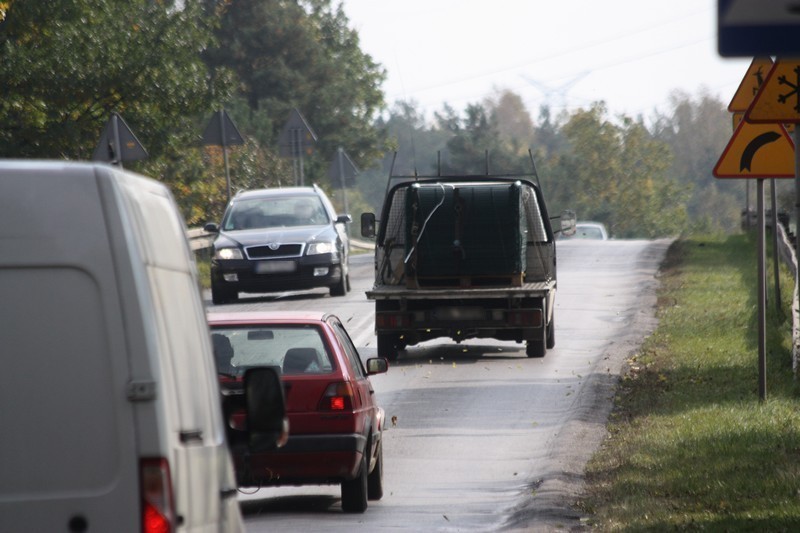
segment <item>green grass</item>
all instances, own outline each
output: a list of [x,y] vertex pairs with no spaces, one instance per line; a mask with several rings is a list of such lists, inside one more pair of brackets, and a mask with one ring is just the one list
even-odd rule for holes
[[781,275],[782,311],[775,310],[772,266],[768,265],[767,368],[767,401],[759,402],[755,239],[752,234],[726,237],[693,238],[676,242],[669,251],[661,273],[658,328],[629,363],[629,368],[622,380],[610,422],[608,440],[587,466],[588,492],[578,505],[591,515],[594,528],[604,531],[704,530],[709,531],[800,531],[800,390],[792,372],[790,304],[794,282],[784,268]]
[[210,289],[210,256],[207,254],[195,254],[195,256],[200,284],[203,289]]

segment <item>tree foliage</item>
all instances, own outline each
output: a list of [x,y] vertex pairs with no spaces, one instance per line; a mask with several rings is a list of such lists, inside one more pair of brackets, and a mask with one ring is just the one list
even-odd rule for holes
[[359,41],[338,0],[129,0],[51,0],[47,2],[0,0],[0,156],[89,159],[112,112],[120,113],[149,152],[148,160],[129,165],[170,185],[190,225],[219,217],[227,200],[222,149],[200,146],[199,137],[212,113],[224,105],[247,141],[228,150],[232,189],[293,185],[291,161],[278,156],[278,135],[292,108],[299,108],[318,136],[314,154],[305,161],[306,182],[320,182],[341,207],[342,191],[327,182],[327,166],[341,145],[362,170],[348,196],[351,207],[379,209],[389,174],[470,173],[503,173],[530,172],[532,153],[551,212],[572,208],[580,218],[604,221],[618,237],[651,237],[694,229],[735,231],[747,189],[741,182],[714,180],[710,172],[730,135],[730,120],[724,105],[705,91],[696,96],[674,92],[669,113],[657,114],[651,126],[626,116],[610,118],[602,102],[555,116],[544,106],[534,121],[519,95],[504,89],[459,111],[446,104],[429,120],[414,102],[397,102],[386,110],[381,87],[386,71],[360,48]]
[[434,125],[429,127],[411,103],[395,108],[384,125],[396,140],[443,136],[442,174],[455,173],[481,174],[486,172],[486,152],[489,151],[490,173],[522,173],[531,171],[531,150],[548,204],[554,214],[568,208],[576,211],[580,219],[604,222],[617,237],[654,237],[678,234],[687,227],[688,221],[685,206],[688,197],[686,185],[671,176],[669,170],[676,155],[668,144],[654,135],[641,121],[622,116],[616,121],[610,119],[602,102],[566,115],[563,123],[554,121],[546,107],[540,110],[539,125],[535,124],[517,95],[502,91],[497,97],[467,106],[463,114],[446,105],[434,115]]
[[211,107],[213,90],[225,93],[224,79],[218,87],[209,87],[206,68],[198,52],[210,44],[212,19],[194,2],[186,2],[179,8],[171,2],[94,0],[62,0],[46,2],[12,2],[0,27],[0,86],[3,96],[0,105],[0,156],[89,159],[111,111],[119,112],[132,127],[153,159],[169,152],[171,144],[186,143],[196,114]]
[[740,210],[744,205],[746,180],[718,180],[713,177],[712,171],[719,157],[731,136],[731,118],[725,107],[705,90],[701,90],[696,98],[682,91],[674,91],[670,97],[671,113],[658,115],[654,128],[654,135],[667,144],[676,155],[669,170],[671,176],[686,190],[691,193],[687,199],[686,210],[695,227],[709,231],[734,231],[740,226]]
[[358,34],[348,27],[348,20],[341,6],[334,7],[331,0],[233,0],[224,4],[217,34],[219,45],[204,55],[211,66],[233,70],[240,82],[239,92],[252,116],[269,117],[268,127],[259,129],[259,140],[277,150],[277,137],[292,109],[297,108],[305,117],[318,137],[315,149],[317,156],[306,162],[310,173],[316,179],[322,178],[338,147],[342,146],[360,167],[381,157],[385,148],[383,137],[374,122],[384,102],[380,86],[386,76],[384,70],[359,48]]

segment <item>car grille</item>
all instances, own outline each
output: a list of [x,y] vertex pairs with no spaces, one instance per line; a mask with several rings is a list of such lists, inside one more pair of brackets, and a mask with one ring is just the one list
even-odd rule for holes
[[269,259],[274,258],[297,257],[301,256],[303,251],[303,244],[299,243],[294,243],[290,244],[280,244],[277,249],[273,250],[268,246],[262,245],[244,248],[249,259]]

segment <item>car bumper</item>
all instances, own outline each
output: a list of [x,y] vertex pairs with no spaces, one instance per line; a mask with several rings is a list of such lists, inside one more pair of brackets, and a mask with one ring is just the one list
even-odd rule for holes
[[273,451],[247,454],[234,452],[234,460],[239,486],[284,485],[325,484],[336,484],[352,479],[357,475],[367,443],[366,436],[358,434],[346,434],[342,435],[308,435],[290,436],[286,446]]
[[266,261],[240,260],[212,261],[211,270],[212,282],[223,288],[244,292],[265,292],[307,289],[319,287],[329,287],[341,281],[342,271],[341,264],[337,261],[333,261],[330,254],[321,254],[321,257],[307,257],[291,260],[295,266],[291,272],[281,272],[259,273],[258,270],[270,262]]

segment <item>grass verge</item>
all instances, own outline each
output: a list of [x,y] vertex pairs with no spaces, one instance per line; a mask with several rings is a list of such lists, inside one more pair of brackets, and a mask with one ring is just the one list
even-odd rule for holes
[[692,238],[678,241],[670,248],[661,273],[658,328],[629,362],[628,369],[621,382],[610,421],[608,440],[587,466],[587,493],[578,506],[592,516],[591,523],[597,530],[614,531],[708,530],[713,531],[800,531],[800,390],[791,369],[791,299],[794,282],[784,268],[781,275],[781,313],[776,310],[772,267],[768,265],[767,348],[767,402],[758,400],[757,279],[754,234],[726,237]]

